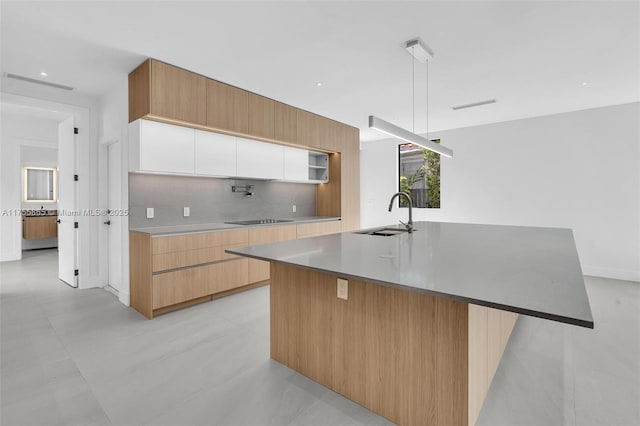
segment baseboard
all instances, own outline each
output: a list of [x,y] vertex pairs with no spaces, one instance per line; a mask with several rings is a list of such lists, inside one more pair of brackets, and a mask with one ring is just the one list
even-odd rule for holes
[[121,303],[126,306],[130,306],[130,295],[129,293],[122,290],[120,290],[120,291],[109,285],[107,285],[103,287],[104,290],[116,296]]
[[109,285],[107,285],[103,287],[104,290],[112,294],[117,297],[119,297],[119,293],[117,289],[114,288]]
[[588,266],[586,265],[582,267],[583,273],[585,275],[607,278],[615,279],[619,280],[632,281],[640,282],[640,271],[626,270],[602,267]]
[[121,303],[126,306],[130,306],[130,293],[123,291],[119,291],[118,298]]

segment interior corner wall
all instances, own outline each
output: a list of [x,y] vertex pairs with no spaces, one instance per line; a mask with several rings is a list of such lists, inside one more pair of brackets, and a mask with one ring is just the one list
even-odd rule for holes
[[[640,103],[626,104],[438,132],[428,135],[454,150],[454,158],[441,158],[441,209],[414,209],[414,220],[479,223],[572,228],[584,274],[627,280],[640,281]],[[391,214],[387,212],[389,198],[398,188],[397,140],[363,142],[361,154],[361,227],[378,226],[406,219],[407,210],[395,208]]]
[[[100,121],[99,140],[102,145],[120,144],[120,175],[117,187],[117,196],[116,205],[111,205],[107,208],[129,210],[128,178],[129,160],[128,129],[128,75],[122,75],[120,79],[100,100]],[[117,256],[117,259],[111,259],[112,265],[109,276],[108,283],[118,294],[119,301],[129,307],[130,302],[129,279],[129,217],[125,215],[111,217],[112,230],[118,234],[119,238],[115,238],[115,242],[121,247],[117,250],[110,250],[109,256]]]

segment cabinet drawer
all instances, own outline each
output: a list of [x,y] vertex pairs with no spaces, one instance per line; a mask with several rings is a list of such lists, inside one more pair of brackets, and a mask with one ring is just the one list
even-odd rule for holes
[[164,307],[243,286],[248,284],[248,260],[243,258],[209,265],[154,275],[153,280],[153,310]]
[[57,216],[35,216],[33,217],[25,217],[23,220],[23,239],[31,239],[50,238],[57,237]]
[[248,243],[248,230],[244,229],[243,230],[223,231],[183,235],[161,237],[152,238],[152,250],[153,254],[169,253],[214,247],[240,245]]
[[297,239],[336,233],[342,232],[341,221],[329,221],[327,222],[321,222],[302,224],[297,224]]
[[196,268],[193,285],[195,298],[213,294],[239,287],[249,284],[248,275],[248,259],[242,258],[243,259],[234,260]]
[[225,253],[226,249],[237,247],[244,247],[248,243],[241,243],[222,246],[166,253],[153,254],[153,272],[157,272],[167,270],[183,267],[208,263],[235,258],[239,256],[233,254]]
[[152,287],[153,285],[153,309],[157,309],[163,307],[183,302],[194,298],[193,293],[193,284],[195,273],[195,269],[187,269],[153,276]]

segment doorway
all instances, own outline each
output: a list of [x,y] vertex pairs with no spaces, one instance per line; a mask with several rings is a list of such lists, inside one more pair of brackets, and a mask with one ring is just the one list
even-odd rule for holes
[[76,198],[78,192],[73,178],[76,173],[75,125],[77,118],[74,112],[37,105],[37,100],[15,96],[10,100],[3,94],[0,104],[3,127],[2,154],[2,186],[1,197],[2,211],[8,213],[2,215],[2,243],[0,257],[2,261],[21,260],[23,256],[31,258],[39,252],[53,254],[58,264],[57,278],[71,287],[78,287],[78,254],[77,250],[78,230],[75,222],[78,216]]

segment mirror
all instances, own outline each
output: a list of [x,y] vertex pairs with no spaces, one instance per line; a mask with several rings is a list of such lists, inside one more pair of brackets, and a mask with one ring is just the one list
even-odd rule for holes
[[24,191],[24,202],[57,202],[57,171],[55,168],[33,167],[24,167],[24,177],[23,181]]

